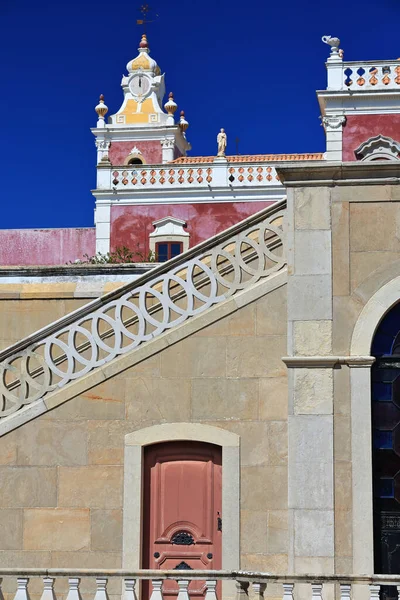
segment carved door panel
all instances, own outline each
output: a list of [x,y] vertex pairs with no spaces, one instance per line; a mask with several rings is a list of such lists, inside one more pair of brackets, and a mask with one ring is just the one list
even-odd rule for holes
[[[144,464],[144,507],[143,568],[158,569],[221,569],[222,489],[222,465],[221,448],[212,444],[189,442],[167,442],[146,448]],[[192,582],[189,587],[191,597],[204,595],[204,582]],[[173,582],[167,581],[163,587],[164,596],[177,596],[177,585]]]

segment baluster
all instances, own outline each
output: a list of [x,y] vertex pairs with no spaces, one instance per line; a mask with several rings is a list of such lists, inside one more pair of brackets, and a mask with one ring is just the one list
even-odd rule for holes
[[206,591],[205,600],[217,600],[216,590],[217,582],[216,580],[207,580],[206,583]]
[[189,580],[177,580],[177,582],[179,589],[178,593],[177,600],[189,600],[188,588],[189,584]]
[[253,588],[253,593],[254,599],[252,600],[263,600],[264,598],[264,593],[266,588],[266,584],[259,582],[253,582],[252,586]]
[[82,600],[81,595],[79,589],[80,582],[80,578],[70,578],[68,579],[69,589],[68,594],[66,600]]
[[374,584],[372,584],[369,586],[370,590],[370,600],[379,600],[380,592],[380,585]]
[[28,588],[29,578],[21,577],[17,579],[17,590],[15,595],[14,600],[29,600],[29,595]]
[[54,590],[54,585],[55,579],[50,577],[44,577],[43,580],[43,592],[41,598],[41,600],[56,600],[56,598]]
[[237,581],[235,582],[236,588],[236,600],[247,600],[248,596],[248,592],[249,582]]
[[150,600],[163,600],[162,589],[162,585],[163,581],[161,580],[152,580],[152,584],[153,588]]
[[282,584],[283,588],[283,600],[293,600],[293,594],[294,584],[292,583],[284,583]]
[[342,584],[341,582],[340,587],[340,594],[341,600],[350,600],[351,596],[351,584]]
[[321,583],[311,583],[312,591],[312,600],[322,600],[322,587],[323,587]]
[[[396,586],[397,590],[398,600],[400,600],[400,585],[398,585]],[[1,600],[1,596],[0,599]]]
[[109,600],[108,598],[107,589],[107,585],[108,579],[106,578],[96,578],[96,584],[97,588],[94,600]]
[[4,600],[4,598],[1,585],[3,581],[3,578],[0,578],[0,600]]
[[136,580],[134,579],[124,579],[125,585],[124,600],[137,600],[136,591],[135,592]]

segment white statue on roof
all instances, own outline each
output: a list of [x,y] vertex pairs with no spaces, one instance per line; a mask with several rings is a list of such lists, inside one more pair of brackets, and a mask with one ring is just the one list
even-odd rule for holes
[[227,145],[227,136],[224,129],[222,128],[221,128],[219,133],[217,136],[218,152],[217,156],[223,157],[225,156],[225,152]]

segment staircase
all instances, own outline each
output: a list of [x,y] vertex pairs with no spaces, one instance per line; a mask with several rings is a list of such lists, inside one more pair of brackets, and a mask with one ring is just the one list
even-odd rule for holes
[[[41,413],[39,404],[47,395],[63,388],[119,357],[131,352],[168,331],[199,315],[284,268],[285,261],[283,225],[286,203],[284,199],[169,261],[158,266],[138,279],[80,308],[0,352],[1,377],[0,382],[0,436]],[[31,407],[30,416],[24,417],[27,407]]]

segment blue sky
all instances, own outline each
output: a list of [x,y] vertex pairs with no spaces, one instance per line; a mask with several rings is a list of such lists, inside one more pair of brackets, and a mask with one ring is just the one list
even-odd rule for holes
[[[341,37],[346,60],[391,59],[400,57],[399,25],[400,9],[399,0],[333,2],[284,0],[280,2],[227,0],[162,2],[155,0],[152,5],[159,18],[147,28],[152,55],[166,74],[167,91],[173,91],[180,110],[184,109],[190,125],[187,136],[193,147],[191,155],[215,154],[215,138],[220,126],[228,133],[228,153],[235,153],[235,137],[240,138],[240,154],[323,151],[325,143],[315,91],[326,87],[325,60],[330,49],[320,41],[323,34]],[[1,91],[0,95],[1,135],[0,151],[2,208],[0,228],[92,226],[94,202],[90,192],[95,184],[95,146],[90,129],[97,122],[94,110],[99,94],[103,93],[112,113],[119,108],[122,98],[120,82],[127,61],[136,56],[141,30],[135,25],[141,2],[120,0],[109,2],[102,0],[0,0]]]

